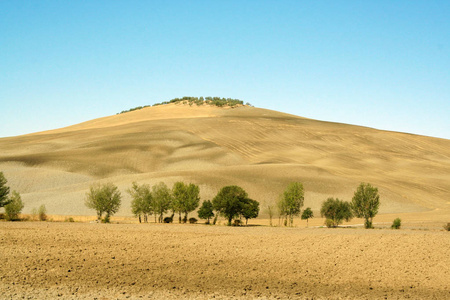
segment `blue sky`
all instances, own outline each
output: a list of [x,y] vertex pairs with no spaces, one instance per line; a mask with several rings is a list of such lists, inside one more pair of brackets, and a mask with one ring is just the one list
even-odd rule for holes
[[450,1],[232,1],[12,1],[0,1],[0,109],[1,113],[0,138],[62,127],[113,114],[134,107],[186,96],[213,96],[237,98],[256,106],[290,113],[310,118],[439,137],[450,139]]

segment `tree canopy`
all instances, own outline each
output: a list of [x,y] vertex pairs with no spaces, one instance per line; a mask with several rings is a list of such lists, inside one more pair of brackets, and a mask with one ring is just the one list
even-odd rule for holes
[[327,220],[326,223],[328,227],[336,227],[343,222],[343,220],[350,221],[353,216],[350,203],[341,200],[329,197],[322,205],[321,210],[321,217],[325,216]]
[[301,216],[301,219],[304,220],[306,219],[307,221],[307,225],[308,227],[308,222],[309,218],[313,218],[314,217],[313,212],[310,207],[307,207],[303,212]]
[[153,199],[151,193],[150,186],[147,184],[139,185],[134,181],[131,188],[126,191],[131,195],[132,199],[131,206],[133,214],[139,218],[139,222],[141,223],[141,217],[144,217],[144,222],[148,222],[148,215],[151,215],[153,213],[152,206],[152,201]]
[[206,224],[209,224],[210,222],[210,218],[214,217],[213,206],[212,202],[209,200],[205,200],[207,201],[204,201],[198,210],[198,215],[200,219],[207,219]]
[[5,210],[6,218],[9,220],[17,220],[19,216],[19,215],[24,207],[24,205],[21,199],[21,197],[19,193],[15,191],[13,191],[11,196],[10,201],[6,206],[5,204]]
[[246,220],[246,226],[248,223],[248,219],[254,218],[258,217],[259,211],[259,202],[251,199],[246,199],[245,203],[243,204],[242,211],[242,215]]
[[91,186],[89,191],[86,196],[85,204],[88,208],[95,209],[97,213],[98,218],[100,221],[104,212],[106,215],[103,221],[106,223],[110,223],[110,217],[118,211],[120,207],[121,203],[121,194],[117,186],[111,183],[107,183],[102,185],[95,185]]
[[152,187],[152,197],[153,199],[152,204],[152,208],[154,213],[159,216],[158,220],[161,224],[163,221],[163,215],[171,208],[172,204],[172,195],[171,191],[164,182],[160,182]]
[[8,197],[10,190],[10,188],[6,185],[7,183],[7,181],[3,173],[4,172],[0,172],[0,207],[3,207],[9,203],[10,201]]
[[378,192],[378,189],[372,186],[368,183],[361,183],[356,190],[352,199],[352,208],[354,213],[356,217],[365,219],[365,228],[373,228],[373,218],[377,214],[380,203]]
[[299,215],[304,202],[304,191],[302,183],[298,182],[293,182],[288,185],[286,189],[281,196],[278,205],[279,210],[281,215],[286,217],[289,221],[290,226],[294,225],[293,224],[293,217]]
[[183,222],[186,223],[188,219],[188,214],[196,209],[199,205],[200,198],[199,195],[199,187],[194,184],[186,184],[182,182],[176,182],[172,189],[173,199],[172,208],[174,212],[178,212],[180,215],[179,220],[181,223],[181,213],[185,213],[184,214]]
[[239,217],[242,213],[243,208],[248,198],[246,191],[242,188],[238,186],[232,185],[234,186],[226,186],[222,188],[214,198],[212,202],[214,209],[228,219],[228,225],[231,225],[232,219]]

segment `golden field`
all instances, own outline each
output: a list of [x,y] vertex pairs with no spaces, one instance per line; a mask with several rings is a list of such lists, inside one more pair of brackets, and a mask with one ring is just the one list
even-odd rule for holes
[[192,106],[180,104],[169,104],[102,118],[56,130],[0,139],[0,169],[5,175],[11,188],[20,192],[25,203],[24,214],[44,203],[50,215],[96,215],[84,206],[85,193],[92,183],[110,181],[118,185],[123,195],[123,205],[117,216],[130,216],[130,198],[126,191],[133,181],[154,184],[162,180],[170,186],[177,181],[191,182],[199,185],[202,199],[211,199],[223,185],[237,184],[246,189],[250,197],[261,202],[261,216],[267,218],[266,207],[275,203],[279,195],[290,181],[301,181],[305,188],[305,207],[311,207],[317,216],[321,203],[330,196],[349,201],[360,182],[368,182],[379,188],[381,199],[380,215],[386,214],[401,215],[404,222],[446,222],[450,220],[450,144],[449,140],[313,120],[259,108],[244,106],[231,109],[211,106]]
[[[142,298],[165,299],[257,298],[266,299],[450,299],[450,235],[441,227],[450,220],[450,140],[441,139],[314,120],[253,107],[226,108],[169,104],[98,119],[56,130],[0,139],[0,169],[5,175],[12,190],[19,191],[25,204],[25,215],[44,203],[51,220],[63,221],[71,217],[79,222],[0,222],[0,299],[135,299]],[[137,224],[130,211],[130,197],[126,192],[133,182],[155,184],[162,180],[170,186],[177,180],[199,184],[202,199],[212,199],[221,187],[232,184],[242,186],[252,199],[260,201],[260,217],[250,221],[248,227],[226,227],[222,218],[216,226],[182,224]],[[344,224],[347,228],[328,229],[322,227],[324,220],[318,216],[321,203],[330,196],[349,201],[360,182],[368,182],[378,187],[381,199],[380,213],[374,218],[375,230],[362,230],[363,219],[355,219]],[[293,228],[280,227],[276,215],[270,227],[266,207],[274,205],[281,191],[292,181],[301,181],[305,188],[305,207],[312,207],[316,217],[307,222],[296,218]],[[122,208],[109,225],[93,223],[95,212],[84,207],[84,199],[90,185],[108,181],[118,185],[123,195]],[[402,218],[402,230],[388,229],[396,217]]]

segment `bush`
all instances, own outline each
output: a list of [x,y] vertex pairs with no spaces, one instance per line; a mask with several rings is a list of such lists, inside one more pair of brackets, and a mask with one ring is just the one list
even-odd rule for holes
[[326,219],[325,224],[328,228],[330,228],[334,227],[334,223],[332,219]]
[[192,217],[193,218],[189,218],[189,222],[190,224],[194,224],[197,223],[198,220],[197,219]]
[[38,217],[40,221],[46,221],[47,219],[47,214],[46,216],[47,211],[45,205],[41,205],[38,210]]
[[233,226],[242,226],[243,224],[243,222],[241,220],[237,219],[235,220],[234,221]]
[[450,223],[447,223],[444,227],[444,228],[446,231],[450,231]]
[[393,222],[393,224],[391,226],[392,229],[400,229],[401,225],[401,220],[400,218],[396,218]]
[[24,205],[22,201],[19,193],[15,191],[13,191],[11,196],[10,201],[4,208],[5,208],[6,220],[11,221],[17,220],[19,219],[19,215],[24,207]]
[[[349,221],[351,220],[353,216],[350,203],[341,200],[332,198],[328,198],[322,205],[321,210],[321,216],[326,218],[326,223],[327,227],[336,227],[344,221],[344,220]],[[331,220],[332,224],[329,224]]]
[[73,218],[71,217],[67,218],[66,217],[65,222],[75,222]]

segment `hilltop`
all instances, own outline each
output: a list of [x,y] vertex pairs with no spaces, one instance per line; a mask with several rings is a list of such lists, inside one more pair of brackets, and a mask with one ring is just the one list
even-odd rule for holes
[[129,198],[125,191],[133,181],[153,184],[163,180],[169,184],[181,180],[199,184],[203,199],[211,199],[222,185],[235,184],[243,186],[252,198],[261,202],[262,210],[275,201],[289,181],[302,181],[306,189],[305,204],[317,211],[322,201],[331,196],[349,201],[359,182],[369,182],[378,187],[382,198],[380,213],[410,213],[417,219],[449,218],[450,204],[448,197],[450,190],[450,140],[380,130],[352,125],[320,121],[244,105],[222,107],[211,105],[193,105],[177,102],[134,110],[124,113],[93,120],[63,128],[21,136],[0,139],[0,170],[4,172],[10,186],[21,193],[26,205],[24,213],[43,203],[51,214],[93,214],[84,205],[84,196],[91,183],[111,181],[118,185],[125,198],[119,215],[130,215]]

